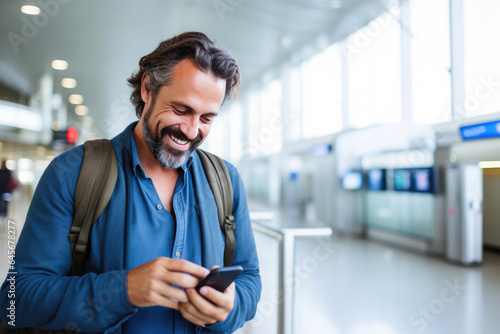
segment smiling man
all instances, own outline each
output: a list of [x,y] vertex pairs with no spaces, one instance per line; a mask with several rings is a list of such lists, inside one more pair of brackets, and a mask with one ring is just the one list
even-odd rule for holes
[[[131,98],[139,119],[111,141],[118,158],[118,176],[113,195],[104,212],[93,226],[90,235],[90,248],[83,276],[68,276],[72,263],[68,234],[73,219],[74,193],[83,156],[83,147],[79,146],[58,156],[46,170],[36,190],[16,251],[16,327],[33,327],[45,329],[89,333],[232,333],[254,316],[261,288],[257,257],[243,184],[235,168],[226,162],[233,188],[233,214],[236,224],[234,232],[236,244],[232,265],[241,265],[245,270],[223,293],[206,286],[198,291],[193,288],[213,269],[224,264],[224,237],[219,226],[217,208],[196,150],[209,134],[211,126],[224,102],[235,94],[239,83],[239,72],[235,61],[227,51],[218,47],[202,33],[191,32],[182,34],[161,43],[157,49],[140,59],[139,70],[128,80],[133,89]],[[5,281],[0,294],[2,322],[8,323],[6,310],[9,305],[9,283]]]
[[146,112],[139,122],[139,126],[134,131],[135,138],[146,142],[150,152],[152,152],[157,161],[162,167],[172,169],[179,168],[182,164],[207,136],[214,118],[217,114],[225,95],[226,80],[217,77],[212,74],[201,71],[191,59],[184,59],[172,70],[172,79],[175,84],[161,87],[153,100],[153,93],[149,88],[149,78],[144,73],[141,78],[141,96],[145,104]]

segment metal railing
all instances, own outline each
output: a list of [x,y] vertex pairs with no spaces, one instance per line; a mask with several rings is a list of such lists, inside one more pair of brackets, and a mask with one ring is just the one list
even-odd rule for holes
[[295,242],[297,237],[325,237],[333,235],[331,227],[320,227],[300,226],[288,227],[269,224],[269,220],[270,214],[263,220],[262,215],[251,215],[252,223],[252,227],[255,232],[261,233],[278,241],[279,254],[278,257],[279,261],[278,280],[279,297],[278,302],[278,334],[293,334],[294,298],[294,275],[288,275],[293,272],[295,255]]

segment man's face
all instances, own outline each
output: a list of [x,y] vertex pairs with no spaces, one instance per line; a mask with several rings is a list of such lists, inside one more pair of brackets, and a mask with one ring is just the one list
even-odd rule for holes
[[185,59],[177,64],[173,70],[171,84],[160,88],[155,99],[152,98],[152,92],[145,89],[143,79],[143,88],[141,94],[145,103],[144,112],[142,116],[144,137],[149,148],[161,165],[166,168],[176,168],[183,164],[192,152],[201,144],[208,134],[213,120],[217,115],[224,97],[225,89],[225,80],[199,70],[191,60]]

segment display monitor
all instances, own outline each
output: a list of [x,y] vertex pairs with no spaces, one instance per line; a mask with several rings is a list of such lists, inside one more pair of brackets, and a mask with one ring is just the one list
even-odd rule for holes
[[368,180],[367,185],[369,190],[375,191],[386,190],[387,186],[386,179],[386,170],[384,169],[370,169],[367,174],[368,176]]
[[409,169],[394,169],[393,172],[393,176],[394,180],[393,184],[394,190],[399,191],[411,191],[412,189],[411,184],[412,186],[411,177],[411,170]]
[[363,174],[361,171],[355,170],[350,170],[343,174],[341,182],[342,184],[342,188],[348,190],[358,190],[363,188]]
[[427,168],[414,168],[412,171],[413,187],[413,191],[418,192],[432,193],[435,191],[434,182],[434,170],[431,166]]

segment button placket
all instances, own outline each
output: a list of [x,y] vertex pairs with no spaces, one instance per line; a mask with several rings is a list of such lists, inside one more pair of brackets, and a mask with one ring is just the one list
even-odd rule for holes
[[176,192],[178,193],[174,194],[173,204],[176,217],[176,235],[174,243],[174,249],[176,249],[175,254],[176,258],[180,258],[182,254],[181,251],[183,249],[186,230],[186,224],[185,217],[183,209],[184,208],[183,201],[183,197],[181,192]]

